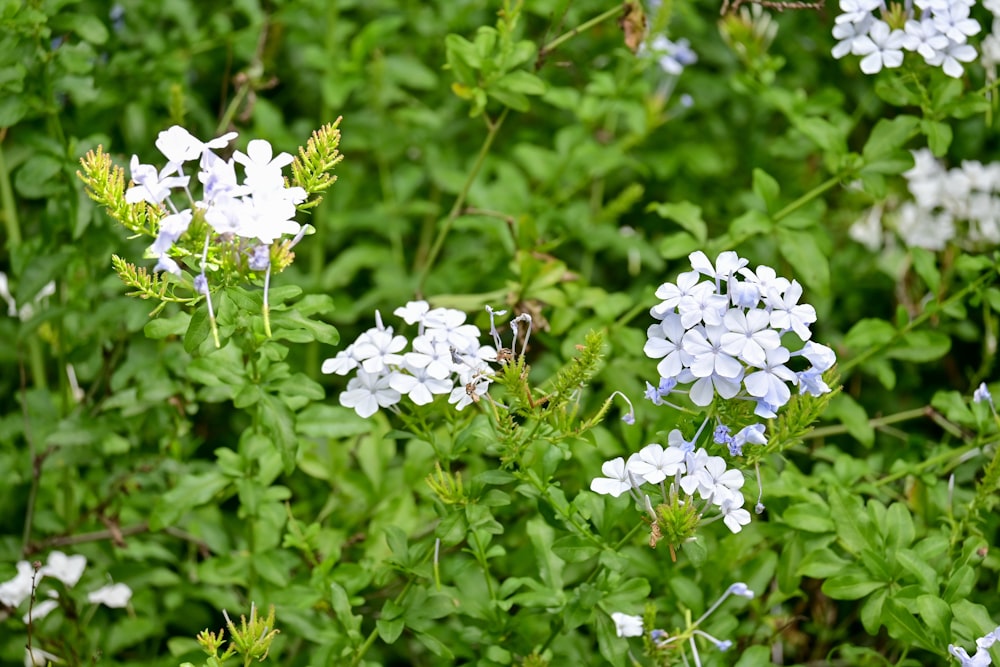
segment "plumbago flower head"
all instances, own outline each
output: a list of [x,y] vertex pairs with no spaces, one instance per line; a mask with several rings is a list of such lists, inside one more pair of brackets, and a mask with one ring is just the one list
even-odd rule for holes
[[876,74],[884,68],[898,68],[903,64],[905,52],[913,52],[920,55],[928,65],[941,68],[950,77],[959,78],[964,74],[963,63],[973,62],[978,56],[976,49],[968,43],[968,38],[979,33],[982,27],[969,13],[975,0],[918,0],[914,3],[908,2],[903,6],[895,6],[891,12],[883,0],[840,0],[841,14],[836,17],[832,35],[838,40],[832,51],[833,58],[839,59],[850,54],[861,56],[860,69],[864,74]]
[[[211,287],[263,282],[265,327],[269,331],[267,316],[267,290],[272,269],[279,273],[295,259],[292,249],[311,228],[294,220],[297,213],[317,205],[323,192],[336,180],[329,173],[339,162],[339,120],[316,131],[297,156],[282,152],[275,155],[270,143],[261,139],[250,140],[246,153],[237,150],[229,159],[217,154],[238,136],[233,131],[204,142],[178,125],[161,132],[154,143],[167,161],[162,168],[143,163],[133,154],[130,163],[131,182],[126,189],[123,169],[114,166],[100,147],[81,159],[82,169],[79,173],[91,197],[134,234],[152,238],[146,256],[156,260],[152,275],[115,255],[113,263],[123,282],[135,290],[131,294],[161,301],[154,314],[168,302],[195,303],[205,297],[211,317]],[[287,183],[282,170],[291,165],[291,184]]]
[[[770,267],[748,268],[748,261],[731,251],[721,253],[713,264],[702,251],[689,254],[692,271],[679,274],[676,283],[663,283],[655,293],[662,301],[649,311],[658,322],[648,328],[644,353],[651,358],[658,359],[659,388],[646,394],[657,405],[679,386],[691,385],[688,394],[694,404],[704,408],[717,399],[745,399],[755,403],[755,415],[772,419],[779,408],[789,402],[792,388],[798,387],[800,393],[819,395],[831,391],[820,375],[834,365],[835,355],[830,348],[811,341],[811,326],[816,320],[816,311],[810,304],[800,302],[804,290],[798,282],[781,277]],[[789,363],[794,356],[804,358],[810,365],[802,371],[793,370]],[[797,338],[802,348],[792,353],[786,345]]]
[[322,372],[343,375],[354,374],[339,400],[342,405],[352,408],[361,417],[370,417],[382,408],[394,408],[405,396],[416,405],[425,405],[444,394],[458,411],[479,400],[489,388],[494,372],[488,362],[497,360],[497,349],[480,343],[481,331],[474,325],[467,323],[465,313],[451,308],[433,308],[425,301],[413,301],[393,312],[408,324],[417,326],[417,332],[411,341],[384,324],[380,314],[376,311],[376,326],[364,332],[346,348],[322,364]]

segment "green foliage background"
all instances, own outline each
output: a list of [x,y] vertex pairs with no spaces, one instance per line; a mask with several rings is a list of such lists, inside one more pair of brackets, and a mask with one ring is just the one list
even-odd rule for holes
[[[135,591],[129,611],[90,608],[79,592],[62,591],[63,612],[33,625],[34,640],[75,664],[172,664],[200,658],[194,635],[251,606],[275,605],[280,630],[271,657],[280,664],[626,664],[626,641],[615,637],[609,612],[640,613],[652,599],[662,628],[683,627],[685,609],[696,618],[732,581],[747,581],[758,599],[712,616],[711,631],[739,643],[739,652],[703,651],[706,664],[816,664],[924,664],[944,660],[947,643],[967,645],[998,623],[996,484],[996,427],[984,404],[968,405],[973,387],[996,378],[997,266],[994,252],[867,251],[846,233],[867,206],[904,192],[911,149],[928,145],[951,163],[1000,155],[994,114],[977,64],[958,82],[924,66],[866,77],[853,58],[831,59],[833,9],[776,13],[778,33],[770,47],[712,3],[665,2],[659,27],[690,41],[699,58],[664,99],[664,72],[626,47],[617,4],[595,0],[528,0],[510,34],[481,31],[499,20],[497,3],[286,0],[266,2],[2,0],[0,9],[0,186],[5,234],[0,263],[20,305],[54,279],[57,291],[28,318],[0,317],[0,581],[13,574],[13,562],[59,549],[88,556],[84,583],[125,582]],[[605,331],[604,359],[583,396],[583,411],[592,415],[616,389],[638,400],[655,366],[641,351],[654,289],[687,268],[685,256],[698,248],[711,255],[727,248],[803,283],[819,315],[814,337],[838,350],[843,387],[816,432],[767,459],[763,476],[768,513],[735,536],[716,523],[701,536],[701,558],[650,550],[633,508],[586,492],[604,459],[633,452],[685,418],[637,400],[637,429],[611,419],[584,437],[543,443],[527,470],[544,471],[539,489],[501,469],[485,418],[451,421],[417,436],[383,413],[366,421],[336,403],[342,379],[319,374],[323,361],[360,332],[416,295],[470,312],[482,328],[485,304],[533,313],[532,378],[539,385],[574,356],[590,330]],[[295,264],[274,278],[273,306],[287,333],[252,349],[265,363],[249,372],[247,347],[233,343],[214,353],[186,335],[193,316],[173,306],[150,322],[151,302],[129,298],[110,265],[113,252],[142,266],[144,247],[88,200],[76,174],[81,156],[100,145],[124,167],[132,154],[155,164],[155,134],[176,122],[205,140],[230,128],[293,153],[317,127],[343,116],[339,180],[308,220],[318,231],[298,246]],[[449,506],[424,481],[441,458],[473,486],[470,500]],[[0,662],[21,662],[26,633],[20,612],[0,621]],[[219,314],[240,332],[240,294],[233,292]],[[587,545],[571,521],[583,521],[605,546]],[[431,566],[435,537],[443,540],[439,574]],[[82,392],[76,394],[65,369],[71,364]]]

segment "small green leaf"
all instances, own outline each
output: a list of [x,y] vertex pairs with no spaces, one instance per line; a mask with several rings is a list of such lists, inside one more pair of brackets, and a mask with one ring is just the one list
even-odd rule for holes
[[830,516],[830,512],[828,506],[808,503],[799,503],[788,507],[781,515],[781,519],[791,527],[808,532],[821,533],[834,532],[836,526]]
[[841,600],[852,600],[859,599],[886,585],[883,581],[873,580],[867,571],[858,567],[850,567],[843,573],[829,578],[822,584],[822,591],[830,597]]
[[673,221],[689,233],[701,244],[705,243],[708,233],[708,228],[701,215],[701,208],[687,201],[673,203],[651,203],[646,210],[654,212],[662,218]]
[[777,231],[778,248],[782,255],[792,266],[796,271],[795,275],[808,287],[821,293],[825,293],[829,290],[830,274],[828,253],[820,247],[813,233],[779,227]]
[[753,177],[752,187],[753,191],[761,200],[764,204],[767,211],[773,213],[780,208],[778,198],[780,194],[780,187],[777,180],[761,169],[755,168],[753,171]]

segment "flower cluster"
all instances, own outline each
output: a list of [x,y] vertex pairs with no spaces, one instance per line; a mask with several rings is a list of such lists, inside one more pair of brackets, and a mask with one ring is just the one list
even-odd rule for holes
[[[941,67],[948,76],[959,78],[963,73],[962,63],[972,62],[978,56],[975,48],[967,43],[967,38],[980,32],[982,26],[969,14],[975,0],[917,0],[912,4],[921,10],[918,17],[909,1],[901,15],[889,13],[884,0],[840,0],[841,14],[836,18],[833,34],[838,41],[831,54],[838,59],[850,54],[861,56],[860,69],[866,74],[874,74],[884,68],[897,68],[903,63],[904,51],[915,52],[922,56],[927,64]],[[875,17],[875,10],[880,10],[883,16],[896,25]]]
[[[308,195],[302,187],[286,187],[282,169],[293,162],[292,155],[282,152],[275,156],[269,142],[260,139],[249,141],[246,154],[237,150],[229,160],[222,159],[213,150],[226,147],[238,134],[230,132],[206,142],[201,141],[177,125],[159,133],[155,144],[168,161],[162,169],[139,162],[138,156],[133,155],[130,166],[133,184],[124,195],[127,203],[134,204],[145,201],[155,206],[166,205],[171,212],[160,221],[156,239],[148,251],[159,260],[154,268],[180,276],[181,268],[172,256],[185,254],[174,246],[179,238],[188,231],[196,215],[201,216],[215,234],[232,240],[247,253],[251,270],[264,270],[269,264],[268,246],[284,235],[300,233],[302,227],[293,220],[297,205],[305,201]],[[198,180],[202,185],[202,197],[195,201],[189,188],[191,176],[184,174],[184,164],[195,159],[199,162]],[[172,190],[183,189],[188,206],[179,210],[170,197]],[[236,163],[243,167],[244,178],[241,184],[236,175]]]
[[[653,442],[626,459],[618,457],[605,462],[602,466],[604,476],[593,479],[589,488],[596,493],[618,497],[627,492],[646,510],[653,528],[652,547],[661,538],[667,539],[671,546],[682,543],[691,537],[708,509],[716,506],[728,529],[737,534],[752,520],[750,514],[744,507],[745,499],[741,490],[745,482],[744,474],[736,468],[728,468],[723,457],[710,455],[705,448],[694,448],[701,431],[691,441],[685,440],[680,430],[674,429],[668,435],[668,447]],[[729,436],[727,427],[716,428],[716,443],[729,445],[731,451],[739,451],[745,443],[765,444],[764,425],[756,424],[743,429],[734,436]],[[655,507],[649,496],[641,490],[646,483],[659,486],[662,502]]]
[[992,658],[989,653],[989,649],[1000,640],[1000,627],[997,627],[991,632],[975,640],[977,650],[973,656],[969,656],[964,648],[953,645],[948,646],[949,653],[960,661],[961,667],[987,667],[992,664]]
[[[754,270],[747,269],[748,261],[731,251],[720,253],[714,265],[701,250],[689,255],[693,270],[679,275],[676,283],[663,283],[655,293],[662,301],[651,309],[651,315],[659,321],[648,328],[644,353],[651,358],[660,360],[656,368],[661,378],[657,386],[647,383],[646,396],[657,406],[680,385],[691,384],[689,395],[694,405],[709,406],[717,395],[724,399],[743,398],[756,402],[755,415],[770,419],[791,397],[790,386],[798,386],[800,392],[817,396],[830,391],[821,375],[835,363],[835,355],[829,347],[811,341],[810,325],[816,320],[816,311],[811,305],[799,302],[803,291],[799,283],[778,276],[772,268],[763,265]],[[794,353],[785,346],[786,334],[794,333],[805,344]],[[811,364],[806,370],[794,371],[787,365],[792,357],[802,357]]]
[[965,248],[972,250],[1000,244],[1000,161],[986,164],[976,161],[963,161],[960,167],[947,169],[926,148],[913,152],[915,166],[904,173],[908,190],[914,200],[904,202],[887,215],[885,205],[875,207],[851,227],[850,233],[853,238],[873,251],[880,249],[885,241],[882,221],[894,230],[907,246],[941,251],[950,242],[955,242]]
[[[649,632],[649,637],[655,650],[675,649],[679,648],[684,651],[683,641],[687,640],[693,655],[694,664],[701,665],[700,657],[695,638],[701,637],[707,640],[720,651],[725,651],[733,646],[732,640],[721,640],[699,629],[698,626],[708,618],[731,594],[750,600],[756,596],[746,583],[738,582],[731,585],[710,608],[684,630],[672,636],[662,629],[654,629]],[[643,616],[626,614],[621,612],[613,612],[611,616],[618,637],[637,637],[645,635]]]
[[475,325],[466,323],[466,313],[450,308],[431,308],[426,301],[413,301],[393,312],[410,325],[418,325],[417,335],[411,341],[383,324],[380,314],[376,311],[376,326],[363,333],[349,346],[323,363],[322,372],[345,375],[353,371],[355,375],[340,396],[341,405],[352,408],[362,417],[369,417],[380,409],[395,406],[405,394],[416,405],[427,405],[438,395],[448,394],[448,401],[459,410],[480,399],[488,390],[494,373],[487,362],[496,361],[499,342],[494,330],[497,347],[484,346],[479,343],[481,332]]
[[[68,556],[60,551],[51,551],[44,565],[21,561],[16,564],[16,574],[12,579],[0,583],[0,606],[16,609],[21,606],[39,590],[41,582],[46,578],[58,579],[66,588],[72,588],[79,582],[88,563],[83,555]],[[132,597],[132,591],[126,584],[118,583],[103,586],[87,593],[87,600],[93,604],[102,604],[111,608],[125,608]],[[22,619],[25,624],[31,623],[45,617],[59,606],[59,592],[53,589],[45,590],[45,599],[32,605],[30,610],[23,615]]]

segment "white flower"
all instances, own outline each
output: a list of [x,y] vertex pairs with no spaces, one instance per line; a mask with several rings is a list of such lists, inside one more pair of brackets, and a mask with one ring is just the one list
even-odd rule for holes
[[835,59],[839,59],[851,53],[858,54],[857,47],[863,40],[867,40],[869,31],[875,20],[870,14],[868,18],[859,23],[843,23],[835,25],[832,32],[834,37],[839,40],[832,50],[832,55]]
[[49,576],[60,580],[68,587],[72,587],[79,581],[86,566],[86,557],[82,555],[67,556],[62,551],[54,551],[49,554],[46,564],[39,571],[39,576]]
[[746,312],[740,309],[735,308],[728,311],[724,317],[724,325],[728,331],[722,334],[721,339],[722,350],[727,354],[738,357],[749,364],[758,365],[764,361],[766,351],[777,348],[781,342],[778,332],[770,328],[770,316],[765,310],[753,309]]
[[651,325],[647,330],[647,342],[644,347],[644,354],[653,359],[662,358],[657,367],[657,371],[662,378],[675,378],[690,361],[689,355],[683,351],[682,342],[685,331],[679,315],[671,313],[666,315],[661,322]]
[[353,408],[358,415],[364,418],[370,417],[382,407],[388,407],[399,402],[400,398],[399,392],[389,386],[389,375],[371,374],[359,369],[356,376],[349,381],[346,390],[339,395],[339,403],[345,407]]
[[604,495],[610,495],[616,498],[628,491],[633,487],[631,476],[623,457],[617,457],[602,464],[602,472],[606,477],[593,478],[590,488],[593,492]]
[[116,583],[104,586],[92,592],[88,593],[88,601],[95,604],[103,604],[110,608],[122,608],[126,607],[132,596],[132,591],[130,587],[123,583]]
[[[23,615],[22,620],[26,625],[45,617],[60,605],[54,598],[36,603],[31,610]],[[56,591],[51,591],[52,597],[57,597]]]
[[353,356],[360,361],[363,371],[370,374],[380,374],[389,366],[399,366],[403,360],[402,355],[398,354],[407,344],[406,337],[399,335],[393,336],[392,328],[383,329],[373,328],[362,334],[353,345]]
[[673,447],[663,448],[661,444],[653,443],[641,449],[635,459],[630,459],[631,462],[628,467],[629,472],[644,479],[647,483],[656,484],[685,470],[684,460],[685,452],[679,448]]
[[960,44],[966,44],[967,37],[980,33],[981,25],[974,19],[970,17],[970,7],[964,3],[951,2],[943,11],[933,10],[933,21],[936,28],[954,42]]
[[814,366],[816,370],[823,372],[832,367],[836,361],[836,355],[830,347],[809,340],[796,354],[805,358]]
[[480,330],[475,325],[465,324],[466,314],[459,310],[447,308],[437,308],[427,312],[423,320],[426,335],[433,341],[446,343],[461,353],[466,353],[479,347]]
[[773,405],[782,406],[790,399],[790,390],[785,383],[789,382],[794,384],[797,380],[796,374],[784,365],[790,358],[790,354],[786,348],[780,347],[774,350],[768,351],[766,362],[758,367],[762,370],[747,374],[743,381],[748,393],[755,398],[760,398]]
[[690,47],[690,43],[686,38],[674,42],[662,35],[657,35],[650,44],[649,50],[658,57],[658,62],[661,68],[669,74],[676,76],[682,73],[684,67],[697,62],[697,57]]
[[325,374],[335,373],[339,375],[345,375],[349,372],[359,367],[360,361],[355,355],[354,345],[352,344],[346,348],[337,353],[335,357],[324,360],[320,371]]
[[448,399],[449,404],[454,404],[456,409],[460,411],[472,403],[477,401],[488,392],[492,378],[480,370],[475,370],[464,374],[460,378],[459,385],[452,390]]
[[836,17],[835,24],[852,23],[856,24],[864,21],[871,16],[873,11],[879,8],[881,4],[881,0],[840,0],[839,5],[842,13]]
[[733,356],[725,352],[721,340],[725,330],[721,327],[710,327],[706,329],[692,329],[685,333],[683,340],[683,350],[691,356],[690,370],[696,378],[702,378],[714,375],[731,380],[738,378],[742,375],[744,366]]
[[688,256],[694,270],[718,281],[728,280],[730,275],[737,272],[748,264],[749,260],[739,257],[735,251],[724,251],[717,256],[715,265],[712,264],[703,251],[695,251]]
[[414,369],[412,375],[400,372],[392,372],[389,377],[389,384],[391,388],[407,396],[417,405],[425,405],[433,401],[434,396],[451,392],[454,386],[454,381],[431,377],[426,369]]
[[781,296],[773,288],[768,295],[768,303],[771,308],[771,326],[781,331],[793,330],[801,340],[806,341],[812,336],[808,326],[817,320],[815,308],[808,304],[799,304],[798,302],[803,292],[802,286],[793,279],[787,288]]
[[954,78],[959,78],[963,75],[964,71],[960,63],[975,61],[977,54],[975,48],[967,44],[955,41],[951,41],[947,47],[943,50],[935,53],[931,58],[926,59],[928,64],[936,66],[940,65],[946,74]]
[[429,305],[427,301],[421,300],[407,302],[405,306],[396,308],[393,313],[404,320],[407,324],[412,325],[422,321],[429,310]]
[[737,492],[746,482],[742,472],[736,469],[727,469],[725,459],[718,456],[709,456],[702,467],[693,475],[694,481],[689,481],[686,485],[682,479],[682,488],[688,493],[692,495],[695,487],[702,499],[712,498],[714,504],[719,505],[727,499],[735,499],[742,495]]
[[741,532],[742,526],[747,525],[751,522],[751,514],[745,509],[743,509],[744,499],[741,493],[731,497],[725,498],[720,506],[720,510],[723,516],[723,521],[728,528],[735,534]]
[[168,163],[159,173],[153,165],[140,164],[138,156],[133,155],[130,164],[130,168],[132,180],[135,184],[126,191],[125,198],[127,203],[134,204],[145,201],[151,204],[158,205],[170,194],[170,190],[175,187],[185,187],[189,181],[189,176],[171,176],[177,172],[176,165]]
[[613,612],[611,617],[615,624],[617,637],[635,637],[642,636],[643,632],[643,620],[641,616],[635,615],[630,615],[619,612]]
[[853,45],[853,53],[864,56],[860,64],[861,71],[866,74],[875,74],[883,68],[895,68],[901,66],[903,59],[903,50],[904,33],[900,30],[891,30],[889,25],[883,21],[877,19],[869,30],[868,36],[859,38]]
[[905,23],[903,47],[908,50],[917,52],[926,59],[932,58],[935,54],[948,46],[948,38],[938,30],[931,19],[927,18],[920,21],[910,20]]
[[906,244],[911,247],[920,247],[932,250],[941,250],[956,236],[956,228],[952,214],[945,210],[935,214],[910,202],[904,202],[896,212],[896,231]]
[[231,140],[238,136],[236,132],[229,132],[206,143],[201,141],[192,135],[189,131],[177,125],[175,125],[159,133],[155,145],[170,163],[177,165],[198,158],[206,151],[210,149],[217,149],[226,147]]
[[275,156],[271,145],[267,140],[257,139],[249,142],[246,153],[237,150],[233,156],[234,160],[244,166],[246,176],[245,183],[257,192],[282,188],[284,184],[282,169],[293,162],[293,156],[286,152],[282,152]]
[[425,336],[419,336],[413,340],[412,347],[414,351],[403,354],[403,363],[406,368],[412,371],[425,369],[428,376],[442,380],[446,378],[453,372],[455,365],[452,360],[450,347],[444,342],[436,342]]
[[676,283],[664,283],[655,291],[655,296],[663,301],[659,304],[653,307],[650,312],[654,318],[661,319],[676,308],[683,297],[692,296],[695,292],[705,290],[712,291],[711,284],[699,282],[700,274],[696,271],[688,271],[678,275]]
[[24,663],[25,667],[46,667],[51,663],[59,663],[63,662],[58,656],[38,648],[33,648],[29,650],[26,648]]
[[11,607],[17,607],[31,595],[33,578],[35,578],[34,567],[27,561],[19,561],[16,565],[16,575],[11,579],[0,584],[0,604]]

